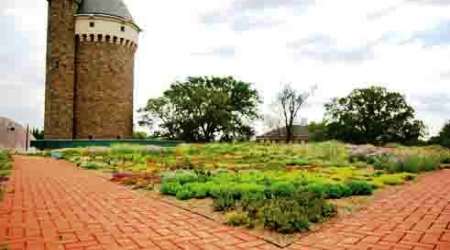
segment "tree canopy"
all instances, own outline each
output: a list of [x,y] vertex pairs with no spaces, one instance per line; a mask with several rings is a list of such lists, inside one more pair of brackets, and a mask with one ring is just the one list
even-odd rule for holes
[[308,140],[314,142],[322,142],[330,140],[328,128],[326,119],[325,121],[319,122],[312,122],[308,124],[308,132],[309,136]]
[[342,98],[336,98],[332,102],[325,105],[326,111],[326,115],[329,120],[328,131],[333,138],[351,143],[362,144],[366,143],[377,144],[383,144],[391,142],[395,142],[405,144],[409,144],[417,142],[419,138],[425,134],[425,126],[423,122],[415,119],[415,111],[406,101],[404,97],[400,93],[388,91],[385,87],[374,87],[353,90],[349,96]]
[[448,121],[444,126],[438,135],[438,136],[430,138],[429,143],[432,144],[438,144],[445,147],[450,148],[450,121]]
[[44,138],[44,130],[36,127],[37,128],[32,128],[30,131],[30,132],[34,137],[37,140],[43,140]]
[[162,97],[148,99],[147,106],[139,110],[142,115],[141,119],[138,123],[142,126],[146,125],[151,127],[158,135],[172,139],[183,140],[189,142],[210,142],[218,139],[227,141],[248,139],[255,134],[250,122],[258,118],[258,106],[260,102],[260,98],[257,90],[253,88],[251,83],[236,80],[232,77],[189,77],[184,81],[177,81],[170,86],[170,89],[164,92]]

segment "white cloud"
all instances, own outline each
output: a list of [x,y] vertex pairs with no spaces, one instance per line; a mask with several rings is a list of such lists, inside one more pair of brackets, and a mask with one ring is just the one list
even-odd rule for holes
[[[174,0],[152,1],[126,0],[134,19],[144,30],[140,38],[135,69],[135,108],[143,106],[149,97],[159,96],[174,80],[180,80],[190,75],[232,75],[243,80],[254,82],[263,95],[266,103],[270,103],[281,82],[292,82],[298,89],[307,89],[314,84],[319,84],[319,89],[309,101],[314,104],[304,109],[301,115],[309,120],[320,120],[324,113],[320,104],[335,96],[347,95],[353,88],[378,84],[406,94],[409,101],[417,108],[419,117],[427,122],[434,134],[449,117],[447,113],[429,109],[419,96],[429,96],[438,93],[450,93],[449,75],[450,69],[450,42],[440,38],[439,25],[449,21],[450,6],[439,0],[430,1],[418,0],[387,0],[367,1],[355,0],[275,1],[259,0],[204,0],[184,1]],[[0,98],[6,96],[4,89],[11,90],[12,99],[8,93],[8,104],[1,98],[0,115],[11,117],[25,123],[26,116],[17,116],[14,110],[31,113],[28,117],[37,117],[33,123],[43,126],[43,101],[45,50],[46,1],[2,0],[0,4],[0,27],[10,25],[10,36],[0,50],[0,57],[15,61],[7,72],[0,70]],[[219,21],[214,24],[208,24],[204,17],[216,13]],[[425,46],[430,33],[436,46]],[[314,41],[315,37],[327,38],[326,42]],[[42,112],[37,116],[32,116],[31,112]],[[41,109],[31,109],[34,103]],[[243,3],[239,9],[236,1]],[[10,20],[7,25],[2,20]]]

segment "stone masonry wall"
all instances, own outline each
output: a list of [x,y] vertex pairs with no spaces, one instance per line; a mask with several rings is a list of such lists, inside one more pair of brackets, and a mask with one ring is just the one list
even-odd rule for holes
[[119,137],[122,139],[132,137],[133,123],[133,79],[134,57],[134,49],[123,45],[106,42],[78,41],[77,40],[76,67],[75,121],[74,135],[75,139],[88,139],[91,135],[93,139],[115,139]]
[[75,46],[74,31],[74,0],[59,0],[57,1],[48,1],[49,5],[48,21],[48,34],[46,75],[45,110],[45,121],[44,130],[46,139],[73,139],[74,95]]

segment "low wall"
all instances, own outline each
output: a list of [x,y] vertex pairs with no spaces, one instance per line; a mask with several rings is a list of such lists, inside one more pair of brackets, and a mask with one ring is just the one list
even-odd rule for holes
[[40,150],[49,149],[75,148],[81,147],[85,147],[104,146],[108,147],[114,144],[124,144],[147,145],[152,145],[164,147],[174,147],[184,142],[180,141],[166,141],[144,140],[129,140],[39,140],[31,141],[31,146]]

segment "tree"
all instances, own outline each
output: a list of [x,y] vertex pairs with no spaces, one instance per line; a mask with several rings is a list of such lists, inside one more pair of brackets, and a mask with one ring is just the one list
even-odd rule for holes
[[438,144],[444,147],[450,148],[450,121],[448,121],[444,126],[438,135],[435,137],[430,138],[429,143],[430,144]]
[[312,121],[309,125],[308,123],[308,133],[309,137],[308,139],[309,141],[318,142],[322,142],[330,140],[329,132],[328,130],[327,121],[325,120],[319,123],[313,122]]
[[280,107],[281,112],[286,131],[286,143],[289,143],[293,141],[294,134],[293,131],[294,122],[298,115],[300,109],[306,101],[313,91],[309,92],[300,92],[296,90],[289,84],[285,84],[282,89],[277,95],[276,100],[276,105]]
[[36,140],[43,140],[44,138],[44,130],[37,128],[32,128],[30,131],[30,132]]
[[425,135],[425,127],[423,122],[415,119],[415,112],[413,108],[408,105],[404,97],[399,93],[393,92],[389,92],[386,88],[373,86],[369,88],[353,90],[349,96],[342,98],[335,98],[332,102],[325,105],[327,117],[330,121],[328,128],[333,138],[351,143],[362,144],[366,143],[377,144],[383,144],[391,142],[406,144],[414,144],[421,137]]
[[236,80],[231,77],[188,77],[186,81],[176,82],[171,85],[169,90],[165,91],[162,97],[154,98],[148,100],[146,107],[139,110],[142,115],[139,125],[144,126],[148,126],[157,133],[168,138],[182,140],[189,142],[209,142],[217,139],[229,141],[232,140],[243,140],[248,139],[255,134],[250,122],[258,118],[258,106],[260,102],[260,98],[256,89],[252,88],[252,84]]
[[281,116],[278,114],[281,114],[281,112],[279,112],[273,111],[275,112],[265,114],[263,120],[264,118],[264,124],[268,131],[280,130],[282,128],[283,124],[283,120]]

